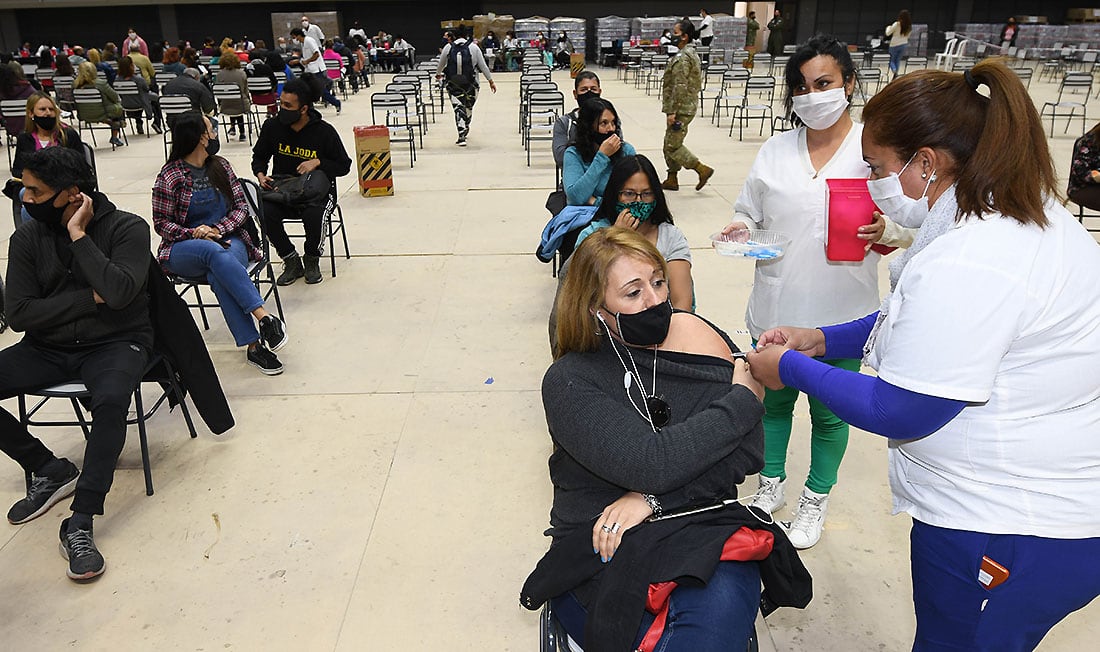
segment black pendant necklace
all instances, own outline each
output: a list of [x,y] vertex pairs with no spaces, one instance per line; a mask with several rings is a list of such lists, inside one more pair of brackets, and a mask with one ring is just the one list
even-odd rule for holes
[[671,418],[671,408],[662,396],[651,395],[646,398],[646,405],[654,427],[658,429],[662,428],[668,424]]

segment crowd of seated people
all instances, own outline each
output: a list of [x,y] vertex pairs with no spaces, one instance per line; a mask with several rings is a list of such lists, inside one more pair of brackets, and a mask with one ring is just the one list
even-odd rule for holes
[[[44,68],[70,74],[73,88],[99,90],[101,104],[73,106],[73,96],[57,97],[34,79],[26,79],[20,64],[0,63],[0,86],[5,98],[25,102],[25,114],[3,126],[15,139],[11,175],[3,190],[12,200],[17,227],[9,252],[4,318],[11,328],[29,337],[0,353],[0,397],[6,398],[74,378],[84,379],[90,391],[91,428],[82,467],[54,454],[0,409],[0,442],[4,451],[28,473],[27,495],[10,508],[7,519],[14,524],[29,522],[75,493],[71,516],[62,522],[59,537],[69,579],[84,581],[99,577],[107,567],[93,537],[92,518],[100,515],[126,431],[126,409],[135,386],[163,343],[182,333],[186,354],[175,372],[193,388],[192,398],[211,431],[221,433],[234,424],[195,322],[177,294],[183,283],[202,282],[214,294],[235,343],[246,351],[242,361],[268,376],[283,373],[284,365],[276,354],[289,340],[281,316],[269,311],[250,273],[267,252],[265,239],[284,261],[278,284],[288,285],[303,277],[309,285],[322,281],[319,266],[323,213],[335,198],[336,181],[350,172],[352,162],[335,128],[325,121],[319,109],[327,75],[305,74],[289,65],[299,52],[271,49],[244,39],[215,47],[212,38],[198,51],[185,44],[146,43],[139,37],[125,39],[121,57],[116,46],[38,53]],[[155,130],[171,129],[172,147],[153,187],[150,216],[157,239],[151,242],[147,219],[117,209],[97,188],[97,180],[75,122],[109,124],[116,146],[127,115],[151,119]],[[211,94],[212,83],[233,84],[240,90],[241,106],[219,108],[231,115],[248,110],[250,76],[271,80],[270,92],[262,96],[273,108],[257,136],[250,171],[260,189],[264,223],[254,223],[244,184],[220,152],[218,108]],[[335,52],[355,87],[369,82],[369,61],[357,37],[349,45],[331,38],[325,42],[329,60]],[[165,126],[159,100],[173,93],[191,98],[192,109]],[[286,220],[301,220],[307,235],[301,255],[283,226]],[[294,181],[322,185],[319,196],[291,196]],[[246,122],[233,119],[230,134],[245,139]],[[164,289],[177,303],[163,304]]]

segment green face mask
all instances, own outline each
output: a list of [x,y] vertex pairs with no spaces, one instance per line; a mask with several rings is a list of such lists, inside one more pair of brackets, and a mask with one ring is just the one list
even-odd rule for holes
[[634,217],[640,221],[646,221],[651,215],[656,206],[656,202],[647,202],[635,201],[629,203],[617,202],[615,209],[617,214],[624,210],[628,209]]

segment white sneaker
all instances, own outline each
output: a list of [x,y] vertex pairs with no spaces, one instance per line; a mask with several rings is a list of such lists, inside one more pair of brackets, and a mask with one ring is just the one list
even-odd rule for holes
[[813,492],[808,489],[804,489],[798,500],[798,504],[795,510],[794,518],[791,522],[782,524],[787,531],[789,540],[796,549],[806,549],[815,545],[821,537],[826,516],[829,495]]
[[786,503],[784,494],[785,484],[785,480],[759,475],[759,488],[757,493],[750,505],[760,509],[768,513],[773,513],[784,506]]

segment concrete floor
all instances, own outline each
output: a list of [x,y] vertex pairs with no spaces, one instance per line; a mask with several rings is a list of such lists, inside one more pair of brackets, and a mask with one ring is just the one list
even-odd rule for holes
[[[353,175],[339,181],[353,258],[338,261],[339,276],[318,286],[294,285],[282,290],[291,342],[281,354],[287,373],[269,379],[248,366],[218,315],[205,337],[239,424],[227,434],[189,439],[180,417],[163,410],[149,424],[155,496],[144,496],[136,436],[128,443],[95,536],[109,569],[97,582],[81,586],[66,579],[56,536],[67,502],[25,526],[0,528],[0,639],[5,649],[158,650],[533,650],[538,646],[538,617],[518,606],[519,587],[549,543],[543,535],[552,494],[545,465],[550,449],[538,391],[549,360],[545,323],[555,286],[549,268],[532,256],[547,216],[543,204],[555,176],[548,145],[540,144],[528,168],[516,129],[518,75],[499,75],[497,95],[482,90],[468,149],[457,149],[451,114],[436,117],[414,170],[399,145],[394,150],[395,197],[359,198]],[[816,598],[806,611],[780,610],[761,626],[763,650],[908,650],[914,626],[908,565],[908,516],[890,517],[883,439],[854,430],[822,542],[802,555],[815,578]],[[696,249],[694,271],[699,311],[747,345],[743,313],[752,280],[752,264],[713,255],[706,237],[728,223],[733,202],[763,138],[753,135],[740,142],[699,118],[686,142],[717,174],[702,193],[688,188],[669,197],[676,221]],[[102,189],[122,208],[150,217],[150,188],[163,160],[160,138],[131,137],[128,148],[97,150]],[[605,97],[617,104],[627,141],[659,164],[663,123],[658,100],[602,71]],[[1100,606],[1093,604],[1052,631],[1041,650],[1088,649],[1100,636]],[[341,115],[324,110],[353,151],[352,126],[371,124],[368,95],[349,98]],[[808,462],[808,417],[800,407],[790,454],[792,485],[801,481]],[[80,461],[83,447],[77,430],[52,429],[40,435],[58,454]],[[22,473],[11,463],[0,477],[0,506],[24,494]],[[1062,178],[1068,167],[1075,126],[1051,140]],[[241,175],[249,174],[248,144],[224,142],[222,150]],[[1031,89],[1038,102],[1052,98],[1057,87],[1035,81]],[[0,334],[0,347],[12,344],[19,335]],[[567,74],[554,73],[564,90],[572,88]],[[0,237],[12,227],[0,219]]]

